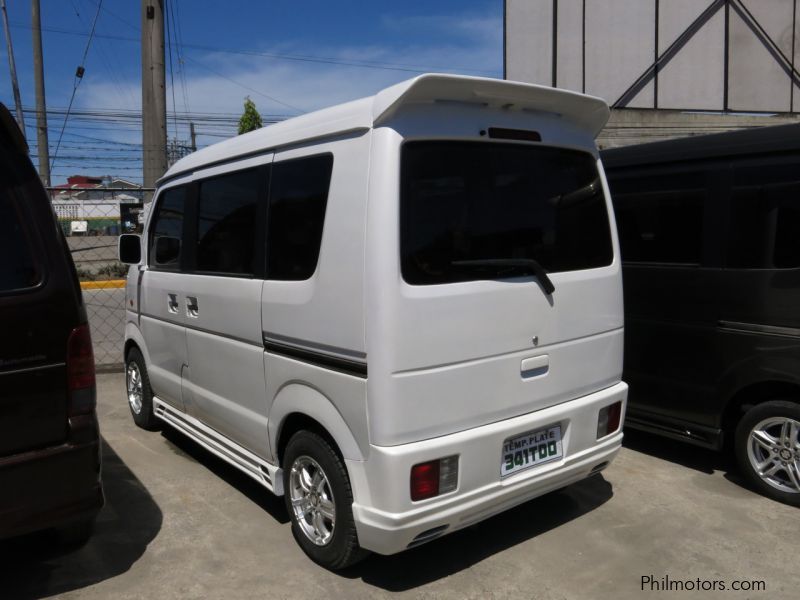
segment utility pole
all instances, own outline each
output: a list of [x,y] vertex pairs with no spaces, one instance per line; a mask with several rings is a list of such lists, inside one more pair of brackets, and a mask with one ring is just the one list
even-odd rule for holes
[[7,45],[7,51],[14,97],[15,101],[17,118],[18,123],[22,132],[23,137],[26,138],[26,133],[21,101],[17,77],[11,37],[8,23],[8,19],[5,0],[0,0],[0,8],[2,11],[4,28]]
[[194,152],[197,150],[196,141],[196,134],[195,127],[193,122],[190,122],[190,131],[191,147],[191,151]]
[[156,182],[167,170],[166,88],[165,77],[165,45],[163,0],[142,0],[142,102],[143,124],[143,179],[144,187],[154,187]]
[[39,175],[46,187],[51,185],[50,166],[47,124],[42,45],[40,10],[40,0],[31,0],[33,50],[34,64],[37,134]]

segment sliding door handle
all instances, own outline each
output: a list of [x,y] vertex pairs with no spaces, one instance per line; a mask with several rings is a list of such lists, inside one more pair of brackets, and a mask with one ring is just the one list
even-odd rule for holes
[[178,313],[179,307],[179,303],[177,298],[177,294],[167,293],[168,301],[168,312],[174,314]]
[[198,302],[196,297],[186,296],[186,308],[188,317],[197,318],[199,313]]

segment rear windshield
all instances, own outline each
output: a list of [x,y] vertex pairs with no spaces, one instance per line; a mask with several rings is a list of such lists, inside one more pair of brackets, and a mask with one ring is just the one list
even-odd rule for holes
[[0,257],[0,293],[32,287],[39,283],[40,275],[33,258],[27,236],[22,225],[23,220],[13,199],[6,191],[0,190]]
[[585,152],[548,147],[513,144],[450,141],[446,142],[409,142],[403,146],[401,173],[401,267],[405,282],[419,285],[514,277],[534,273],[527,262],[535,261],[547,272],[573,271],[610,265],[613,257],[607,208],[594,157]]

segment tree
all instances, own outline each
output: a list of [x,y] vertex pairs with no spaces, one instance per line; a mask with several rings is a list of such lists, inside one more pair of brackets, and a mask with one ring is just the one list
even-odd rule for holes
[[244,105],[244,111],[239,121],[238,129],[238,133],[241,134],[249,132],[258,129],[262,127],[262,119],[256,108],[255,104],[249,96],[245,98]]

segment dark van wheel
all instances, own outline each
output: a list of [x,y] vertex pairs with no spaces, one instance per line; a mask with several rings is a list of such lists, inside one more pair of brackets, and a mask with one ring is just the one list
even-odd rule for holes
[[128,353],[126,361],[126,390],[128,402],[134,422],[141,428],[152,431],[159,429],[159,423],[153,412],[152,400],[153,396],[143,357],[137,348],[132,348]]
[[286,448],[283,462],[285,503],[292,522],[292,532],[298,544],[313,561],[328,569],[339,570],[356,563],[368,554],[359,547],[352,511],[352,493],[345,465],[327,440],[313,432],[301,431],[293,435]]
[[800,404],[787,401],[771,401],[756,406],[749,410],[738,424],[735,435],[735,450],[737,461],[743,475],[757,491],[773,499],[795,506],[800,506]]

